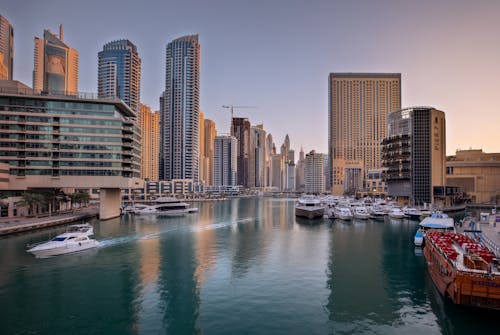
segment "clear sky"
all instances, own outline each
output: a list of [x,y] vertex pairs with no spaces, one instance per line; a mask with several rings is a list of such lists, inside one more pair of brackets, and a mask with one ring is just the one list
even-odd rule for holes
[[201,107],[206,117],[215,120],[219,132],[228,132],[230,113],[220,106],[229,104],[258,106],[258,109],[235,110],[235,115],[248,117],[252,124],[263,123],[266,130],[272,134],[278,148],[288,132],[292,148],[327,152],[328,125],[328,73],[333,72],[402,72],[402,107],[420,105],[433,106],[445,112],[447,121],[447,154],[453,154],[456,149],[481,148],[488,152],[500,152],[500,45],[500,1],[424,0],[349,1],[289,0],[278,1],[222,0],[137,1],[3,0],[0,6],[0,14],[6,17],[15,28],[14,78],[32,86],[34,36],[42,36],[44,29],[58,30],[58,24],[63,23],[65,41],[80,52],[79,90],[89,92],[97,92],[97,54],[105,43],[115,39],[127,38],[137,45],[142,61],[142,85],[141,100],[155,110],[159,108],[158,98],[164,88],[165,46],[171,40],[186,34],[199,34],[201,46]]

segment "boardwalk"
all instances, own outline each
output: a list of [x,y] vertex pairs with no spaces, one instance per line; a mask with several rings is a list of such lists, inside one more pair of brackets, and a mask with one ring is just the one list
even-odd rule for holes
[[11,218],[4,218],[0,219],[0,236],[33,230],[79,221],[97,216],[99,211],[99,207],[90,207],[75,212],[58,215],[54,215],[45,217],[33,217]]

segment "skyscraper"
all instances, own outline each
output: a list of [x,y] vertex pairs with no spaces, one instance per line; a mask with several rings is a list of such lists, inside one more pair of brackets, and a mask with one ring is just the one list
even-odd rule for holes
[[197,183],[199,176],[199,131],[200,61],[200,45],[198,41],[198,35],[191,35],[176,39],[168,44],[166,48],[166,78],[165,91],[160,99],[161,112],[160,180],[185,179],[192,179]]
[[236,118],[232,118],[231,135],[235,137],[238,141],[237,162],[237,184],[245,187],[249,187],[249,165],[250,143],[250,121],[246,118],[234,117]]
[[152,181],[158,181],[159,177],[158,168],[159,170],[159,151],[160,129],[160,122],[159,112],[151,112],[150,106],[140,104],[140,112],[139,119],[141,134],[141,179],[148,179]]
[[324,155],[320,153],[316,153],[313,149],[310,153],[306,154],[305,161],[305,191],[308,193],[312,193],[316,194],[323,193],[325,190],[324,162]]
[[382,164],[380,155],[382,139],[386,136],[386,118],[388,114],[401,108],[401,73],[331,73],[329,77],[329,137],[328,141],[330,166],[329,167],[331,190],[333,194],[342,195],[345,191],[354,192],[363,189],[368,170],[380,168]]
[[237,181],[237,139],[232,136],[224,135],[226,136],[216,136],[214,144],[214,186],[235,186]]
[[140,96],[141,66],[141,59],[138,54],[137,47],[130,41],[125,39],[109,42],[103,46],[103,50],[98,53],[98,92],[99,98],[114,97],[118,97],[130,106],[132,110],[139,112]]
[[214,185],[214,149],[215,137],[217,136],[217,132],[214,121],[209,119],[204,119],[204,136],[205,134],[204,143],[204,147],[205,157],[207,161],[206,165],[207,167],[206,174],[207,172],[206,181],[207,185]]
[[387,168],[386,175],[387,193],[391,196],[408,199],[411,205],[422,205],[434,202],[434,188],[438,187],[442,189],[446,182],[445,113],[430,107],[416,107],[404,109],[390,113],[387,120],[388,133],[382,144],[382,151],[383,165]]
[[266,139],[266,133],[264,129],[262,124],[250,127],[250,143],[249,166],[249,187],[265,187],[265,161]]
[[0,15],[0,80],[13,80],[13,61],[14,49],[13,45],[14,41],[14,35],[13,28],[6,18]]
[[44,34],[43,39],[35,37],[34,63],[33,80],[33,89],[36,91],[41,91],[54,94],[59,94],[74,95],[78,90],[78,66],[79,56],[78,52],[65,43],[63,39],[63,28],[60,24],[59,36],[53,33],[49,30],[44,30]]

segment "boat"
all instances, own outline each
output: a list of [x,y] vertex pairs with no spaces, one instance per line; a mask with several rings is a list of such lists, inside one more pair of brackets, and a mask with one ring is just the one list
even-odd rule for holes
[[397,207],[393,207],[388,213],[388,214],[390,218],[399,219],[405,218],[405,214],[404,213],[401,209],[402,208]]
[[49,241],[40,243],[35,245],[31,245],[27,251],[33,254],[38,258],[44,258],[59,255],[77,252],[97,247],[99,242],[88,237],[93,236],[93,227],[89,224],[81,224],[77,225],[71,225],[65,233],[58,235]]
[[463,234],[429,231],[425,237],[424,255],[430,275],[435,285],[443,296],[449,299],[455,304],[500,310],[500,282],[499,261],[491,251],[474,240]]
[[298,200],[295,207],[295,215],[299,217],[304,217],[309,219],[322,218],[324,215],[326,206],[322,205],[320,200],[316,197],[312,195],[302,195]]
[[189,208],[190,205],[175,198],[160,197],[162,198],[157,198],[155,202],[151,204],[136,204],[132,210],[132,214],[143,215],[150,215],[177,216],[196,212],[199,210],[196,208]]
[[386,213],[378,206],[373,206],[370,210],[370,219],[376,220],[379,221],[384,221]]
[[336,219],[345,220],[352,220],[353,216],[353,214],[350,208],[346,206],[339,205],[334,208],[334,216]]
[[370,216],[370,214],[366,208],[367,207],[362,206],[358,206],[354,208],[353,217],[357,219],[367,220]]
[[403,207],[403,212],[407,218],[411,219],[412,220],[419,220],[422,215],[422,211],[412,207],[405,207],[404,209]]
[[427,217],[419,223],[419,228],[416,233],[414,238],[414,242],[415,246],[420,247],[423,245],[425,236],[428,231],[440,231],[455,232],[454,220],[447,215],[441,212],[434,212],[431,216]]

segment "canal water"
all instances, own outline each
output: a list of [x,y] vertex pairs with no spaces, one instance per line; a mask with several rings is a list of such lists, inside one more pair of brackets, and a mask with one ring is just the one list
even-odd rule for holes
[[43,241],[64,231],[63,227],[8,237],[0,240],[0,334],[296,334],[460,334],[497,333],[499,313],[454,306],[439,295],[428,275],[423,254],[413,248],[413,239],[418,223],[406,220],[366,221],[346,221],[321,220],[314,223],[294,217],[294,200],[263,198],[249,198],[215,202],[195,203],[200,212],[183,217],[167,218],[128,216],[104,222],[93,221],[95,236],[102,244],[97,250],[45,259],[36,259],[25,251],[26,244]]

